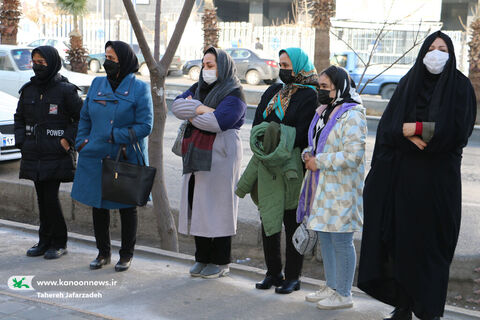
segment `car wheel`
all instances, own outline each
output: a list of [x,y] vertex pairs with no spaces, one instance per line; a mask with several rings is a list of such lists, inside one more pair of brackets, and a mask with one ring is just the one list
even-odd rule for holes
[[248,71],[245,78],[247,83],[250,85],[258,85],[260,82],[261,81],[259,72],[255,70],[252,70]]
[[100,62],[98,60],[94,59],[90,61],[89,65],[89,69],[94,73],[98,73],[100,69],[101,65],[100,67]]
[[380,93],[382,99],[386,99],[388,100],[392,97],[394,92],[395,92],[397,85],[395,84],[388,84],[384,86],[383,86]]
[[151,74],[150,73],[148,67],[146,63],[144,63],[140,66],[139,71],[139,72],[142,76],[147,77]]
[[191,80],[196,81],[200,80],[199,79],[200,73],[200,68],[196,66],[194,66],[190,68],[188,72],[188,76]]

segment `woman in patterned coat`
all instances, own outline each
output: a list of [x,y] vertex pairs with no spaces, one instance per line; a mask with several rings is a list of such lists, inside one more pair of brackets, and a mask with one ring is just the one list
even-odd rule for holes
[[348,74],[343,68],[332,66],[321,72],[319,79],[320,90],[318,95],[320,105],[311,123],[308,136],[309,146],[303,153],[303,159],[307,170],[297,212],[297,222],[307,219],[307,228],[317,232],[324,264],[326,284],[317,291],[305,297],[308,302],[317,302],[318,309],[330,309],[349,308],[353,306],[351,291],[356,263],[356,258],[353,237],[354,231],[361,231],[363,220],[363,202],[362,195],[364,180],[364,170],[367,129],[365,110],[361,105],[361,101]]

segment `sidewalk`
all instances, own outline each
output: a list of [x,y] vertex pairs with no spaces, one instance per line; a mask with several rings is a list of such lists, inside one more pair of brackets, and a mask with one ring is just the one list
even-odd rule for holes
[[[312,304],[305,302],[304,297],[307,293],[312,292],[320,282],[312,279],[303,279],[302,290],[286,295],[275,294],[273,290],[262,291],[254,289],[254,282],[262,279],[264,271],[240,265],[232,265],[230,277],[213,280],[189,277],[188,271],[193,259],[191,256],[173,253],[147,247],[137,247],[136,254],[131,267],[127,272],[117,273],[112,269],[118,258],[118,242],[114,241],[112,264],[103,269],[94,271],[89,270],[88,264],[97,254],[93,238],[71,233],[67,255],[58,260],[46,260],[41,257],[32,258],[25,255],[25,250],[36,242],[37,236],[34,227],[0,220],[0,236],[3,240],[0,244],[0,313],[0,319],[210,319],[320,319],[343,320],[370,320],[381,319],[391,311],[391,307],[377,302],[362,294],[357,289],[354,293],[355,308],[342,311],[320,311]],[[36,291],[16,291],[8,288],[7,281],[10,277],[20,275],[36,275],[32,283]],[[450,311],[443,319],[480,319],[480,313],[457,315]],[[89,283],[85,286],[75,286],[64,281],[96,281],[104,281],[104,285]],[[63,285],[45,285],[37,281],[63,281]],[[44,297],[56,293],[64,293],[64,298]],[[102,296],[95,298],[80,298],[81,294]],[[66,295],[78,294],[74,299]]]

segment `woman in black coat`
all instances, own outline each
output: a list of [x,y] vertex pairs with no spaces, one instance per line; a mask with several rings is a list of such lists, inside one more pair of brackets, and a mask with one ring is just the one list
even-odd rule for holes
[[27,256],[40,256],[45,254],[44,258],[49,259],[59,258],[66,253],[67,229],[58,197],[60,183],[73,181],[75,169],[75,159],[74,144],[82,101],[78,94],[79,88],[67,81],[69,80],[58,73],[61,67],[61,60],[56,48],[49,46],[42,46],[32,50],[33,69],[36,75],[20,89],[20,97],[14,118],[16,146],[21,149],[22,155],[20,167],[20,178],[32,180],[35,184],[40,215],[39,242],[27,251]]
[[457,70],[453,45],[451,39],[439,30],[428,37],[421,48],[415,65],[401,80],[384,113],[379,124],[371,167],[364,189],[364,227],[359,268],[358,287],[375,298],[396,308],[390,319],[412,319],[412,310],[419,319],[438,319],[443,315],[449,277],[449,268],[453,258],[460,228],[461,214],[461,177],[460,172],[462,152],[473,130],[476,114],[476,99],[470,80]]
[[[317,72],[304,51],[299,48],[287,48],[279,52],[280,64],[280,77],[284,84],[273,84],[265,91],[257,108],[253,123],[253,127],[264,121],[280,123],[295,128],[296,132],[294,147],[303,150],[308,144],[308,129],[318,104],[317,98],[318,82]],[[256,284],[256,289],[268,289],[276,285],[275,293],[288,294],[301,288],[299,279],[303,263],[303,256],[298,253],[292,243],[292,236],[299,225],[296,220],[296,209],[284,211],[283,223],[285,227],[286,241],[285,280],[282,271],[281,247],[280,243],[281,237],[280,232],[267,237],[262,224],[262,235],[264,254],[267,267],[267,274],[264,280]]]

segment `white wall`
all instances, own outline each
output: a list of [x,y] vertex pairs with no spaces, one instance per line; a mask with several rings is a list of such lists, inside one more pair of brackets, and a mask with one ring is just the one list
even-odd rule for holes
[[441,10],[442,0],[336,0],[336,19],[341,20],[366,21],[371,22],[382,22],[388,19],[388,21],[395,21],[402,20],[402,22],[433,21],[440,21],[441,15]]

